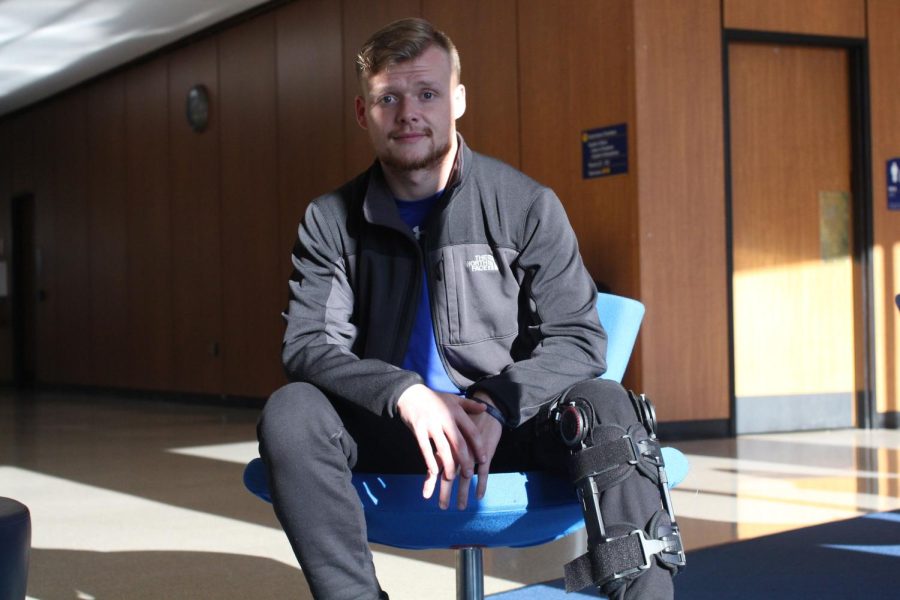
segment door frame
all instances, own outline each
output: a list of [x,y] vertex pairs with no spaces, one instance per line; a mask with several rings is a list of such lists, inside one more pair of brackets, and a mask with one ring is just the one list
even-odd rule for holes
[[736,372],[735,359],[733,279],[734,273],[731,138],[729,45],[735,43],[774,44],[845,49],[848,55],[851,144],[851,182],[853,231],[854,305],[859,308],[854,315],[855,334],[854,345],[856,386],[855,395],[855,408],[857,427],[867,429],[878,426],[875,399],[874,299],[872,266],[873,224],[868,44],[866,39],[722,28],[722,52],[725,186],[727,295],[729,366],[729,435],[735,436],[737,408],[735,381]]
[[[30,236],[31,242],[35,243],[34,230],[27,234],[22,231],[24,206],[29,203],[32,219],[36,217],[35,196],[31,193],[22,193],[12,196],[10,203],[12,237],[11,252],[10,286],[11,308],[13,327],[12,335],[13,355],[13,383],[18,388],[26,388],[32,386],[35,381],[36,354],[30,355],[31,365],[26,360],[26,340],[29,335],[32,349],[36,348],[35,330],[28,326],[35,324],[26,322],[25,316],[27,312],[26,303],[35,301],[36,289],[26,290],[24,284],[26,263],[24,253],[27,249],[24,245],[25,239]],[[31,280],[36,284],[35,273]],[[32,310],[32,318],[37,317]]]

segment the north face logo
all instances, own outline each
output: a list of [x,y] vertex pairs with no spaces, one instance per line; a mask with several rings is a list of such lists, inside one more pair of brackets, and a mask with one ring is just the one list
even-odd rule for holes
[[473,259],[466,262],[466,265],[470,272],[495,271],[499,271],[498,267],[493,256],[488,254],[489,255],[476,255]]

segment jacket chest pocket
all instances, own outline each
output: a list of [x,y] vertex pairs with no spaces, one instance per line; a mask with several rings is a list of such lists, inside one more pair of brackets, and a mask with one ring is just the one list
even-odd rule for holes
[[441,249],[438,253],[435,276],[439,293],[435,294],[435,308],[440,322],[439,327],[444,343],[457,344],[470,344],[493,339],[507,338],[518,334],[517,312],[519,287],[510,265],[516,254],[510,250],[492,250],[488,245],[472,244]]

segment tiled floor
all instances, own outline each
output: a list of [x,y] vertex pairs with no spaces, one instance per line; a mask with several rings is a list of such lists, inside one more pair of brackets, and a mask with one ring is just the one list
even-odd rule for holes
[[[240,481],[244,462],[256,455],[255,410],[189,405],[114,396],[67,393],[24,394],[0,390],[0,496],[14,497],[31,508],[33,524],[33,545],[28,597],[39,600],[310,598],[303,578],[269,507],[245,492]],[[840,431],[743,436],[737,439],[678,442],[692,464],[691,473],[672,495],[689,550],[862,514],[900,508],[899,455],[900,431]],[[376,546],[376,564],[382,584],[394,600],[454,599],[453,552],[405,552]],[[487,594],[561,576],[561,564],[582,550],[580,536],[538,548],[488,551],[485,556]]]

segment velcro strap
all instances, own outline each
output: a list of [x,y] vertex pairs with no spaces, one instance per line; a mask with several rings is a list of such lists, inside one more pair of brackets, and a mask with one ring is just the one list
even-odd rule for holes
[[640,457],[638,448],[630,435],[625,435],[614,440],[589,447],[572,455],[569,464],[569,473],[574,483],[585,477],[593,476],[616,467],[637,464]]
[[628,535],[610,539],[603,543],[597,544],[586,553],[565,565],[565,585],[567,593],[580,590],[591,585],[600,586],[608,582],[649,567],[642,544],[642,532],[635,531]]

